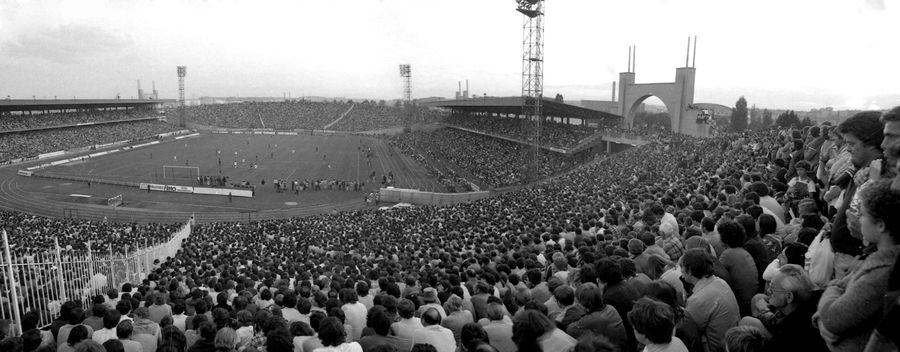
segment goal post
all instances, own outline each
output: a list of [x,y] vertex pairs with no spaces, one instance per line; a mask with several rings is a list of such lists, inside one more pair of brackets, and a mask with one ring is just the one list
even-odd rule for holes
[[123,195],[121,194],[117,194],[117,195],[107,198],[107,205],[109,206],[116,207],[124,204],[123,199]]
[[200,171],[199,167],[195,166],[186,166],[164,165],[163,168],[163,179],[189,179],[194,180],[200,176]]

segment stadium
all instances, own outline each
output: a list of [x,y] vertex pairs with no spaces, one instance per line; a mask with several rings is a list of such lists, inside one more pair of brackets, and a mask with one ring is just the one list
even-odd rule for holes
[[[676,68],[673,82],[636,83],[636,47],[629,47],[628,68],[616,76],[610,101],[549,98],[544,90],[544,0],[519,0],[515,12],[522,22],[521,95],[479,96],[460,83],[454,99],[413,97],[413,65],[400,63],[396,100],[305,97],[188,98],[192,92],[237,78],[187,75],[187,66],[172,66],[178,99],[163,99],[155,87],[130,99],[0,99],[0,217],[3,241],[0,256],[0,351],[181,352],[267,352],[666,351],[896,351],[900,241],[900,107],[859,111],[833,122],[801,120],[787,111],[767,124],[755,124],[743,96],[733,108],[697,101],[696,37],[689,38],[685,65]],[[657,113],[645,103],[652,96],[663,102]]]

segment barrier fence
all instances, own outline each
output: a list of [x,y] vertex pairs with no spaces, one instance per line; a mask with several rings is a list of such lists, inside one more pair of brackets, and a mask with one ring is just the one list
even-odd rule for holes
[[146,242],[144,248],[135,252],[117,252],[112,246],[103,250],[89,247],[86,251],[63,250],[55,239],[53,249],[22,255],[13,251],[5,229],[3,233],[3,252],[0,259],[0,320],[12,321],[12,335],[21,334],[22,316],[28,312],[36,312],[39,317],[38,327],[49,325],[59,314],[62,304],[68,301],[78,301],[86,312],[91,312],[92,297],[101,294],[105,294],[112,288],[120,289],[123,283],[139,284],[154,268],[157,264],[176,254],[185,239],[190,235],[194,219],[192,218],[167,241],[155,244]]

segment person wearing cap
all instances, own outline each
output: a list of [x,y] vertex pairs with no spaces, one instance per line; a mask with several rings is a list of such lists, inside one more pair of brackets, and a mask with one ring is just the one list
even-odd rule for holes
[[429,309],[435,309],[440,315],[442,320],[448,316],[445,311],[441,305],[438,298],[438,294],[436,289],[432,287],[428,287],[423,290],[420,297],[423,304],[419,308],[418,312],[421,315]]
[[645,272],[646,270],[648,255],[644,253],[645,246],[643,242],[637,238],[633,238],[628,241],[627,248],[628,252],[636,267],[638,272]]

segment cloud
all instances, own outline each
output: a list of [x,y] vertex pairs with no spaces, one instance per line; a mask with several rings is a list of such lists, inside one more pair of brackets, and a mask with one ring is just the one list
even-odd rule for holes
[[67,64],[76,64],[95,56],[112,53],[116,53],[134,44],[131,37],[92,25],[72,24],[66,24],[53,28],[45,29],[34,32],[21,33],[18,38],[5,42],[0,47],[9,57],[27,59],[41,59],[53,62]]
[[865,0],[865,3],[868,8],[872,10],[878,11],[882,11],[886,9],[886,4],[885,6],[884,0]]

